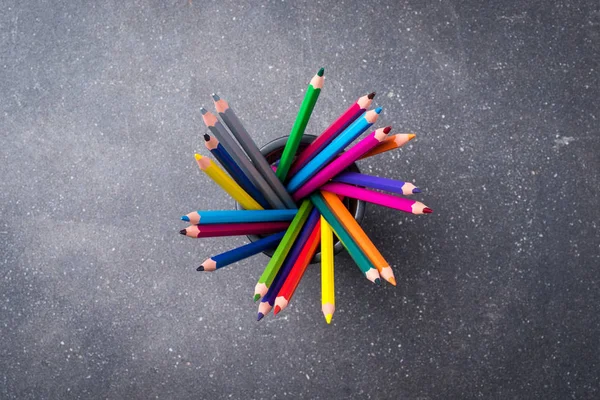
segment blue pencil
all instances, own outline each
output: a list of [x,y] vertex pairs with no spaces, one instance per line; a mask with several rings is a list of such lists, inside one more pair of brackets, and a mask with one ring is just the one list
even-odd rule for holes
[[377,109],[368,111],[355,121],[292,177],[287,185],[287,190],[292,194],[298,190],[301,186],[313,176],[346,147],[370,127],[377,120],[378,116],[382,109],[379,106]]
[[193,212],[181,217],[181,220],[194,224],[204,225],[213,224],[244,223],[251,222],[262,222],[291,221],[299,210],[283,209],[277,209],[275,210],[201,210]]
[[254,255],[266,250],[276,247],[283,237],[286,231],[284,231],[266,237],[220,254],[206,260],[197,268],[197,271],[213,271]]
[[296,261],[315,227],[319,221],[320,215],[317,209],[314,207],[309,216],[286,258],[284,262],[270,286],[267,294],[263,297],[259,306],[257,319],[260,321],[272,308],[279,292]]
[[421,193],[420,189],[416,187],[411,183],[385,178],[374,176],[366,175],[354,172],[344,172],[333,178],[332,181],[337,182],[360,186],[368,188],[383,190],[389,192],[404,195],[410,195],[412,194]]
[[220,143],[216,137],[212,137],[206,133],[204,136],[205,141],[205,145],[211,152],[219,162],[227,171],[232,178],[243,188],[247,191],[247,193],[266,209],[271,209],[270,205],[264,196],[248,178],[224,147]]

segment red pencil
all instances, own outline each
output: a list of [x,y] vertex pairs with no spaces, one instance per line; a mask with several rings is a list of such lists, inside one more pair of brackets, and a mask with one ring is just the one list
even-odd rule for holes
[[369,108],[375,95],[375,91],[371,93],[361,97],[352,105],[318,137],[298,155],[296,159],[292,165],[288,175],[292,176],[310,161],[313,157],[333,140],[337,135],[343,131],[355,120]]
[[279,232],[287,229],[290,224],[288,220],[283,222],[267,222],[245,223],[224,224],[202,225],[192,225],[180,231],[181,234],[194,238],[228,236],[251,235],[259,235]]
[[274,313],[275,315],[284,308],[286,308],[310,261],[313,257],[320,242],[320,219],[309,237],[306,243],[288,275],[275,300],[274,307]]

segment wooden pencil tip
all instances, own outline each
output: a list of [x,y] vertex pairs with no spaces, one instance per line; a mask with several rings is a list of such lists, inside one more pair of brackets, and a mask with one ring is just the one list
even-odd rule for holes
[[202,114],[203,115],[204,115],[208,112],[203,106],[202,108],[201,106],[200,111]]
[[332,314],[328,314],[326,315],[325,316],[325,317],[327,324],[330,324],[332,319]]
[[381,286],[381,280],[380,278],[376,278],[374,282],[375,283],[379,286]]
[[257,319],[257,321],[260,321],[264,316],[264,314],[260,312],[258,312]]
[[427,213],[433,213],[433,210],[428,207],[426,207],[423,209],[423,213],[429,214]]
[[390,126],[388,126],[384,128],[383,132],[387,134],[391,131],[392,127]]
[[181,220],[183,221],[190,222],[190,220],[188,216],[186,214],[185,216],[181,216]]
[[422,191],[418,188],[414,188],[412,191],[413,194],[421,193]]
[[209,134],[204,134],[203,136],[205,141],[208,142],[210,139],[211,138]]
[[276,315],[281,311],[281,307],[279,305],[275,305],[274,310],[274,315]]
[[322,77],[324,74],[324,68],[320,68],[318,72],[317,73],[318,76]]
[[201,155],[196,153],[195,156],[194,154],[196,160],[198,160],[202,159],[202,156]]
[[214,93],[211,95],[214,101],[219,101],[220,99],[220,97],[215,93]]
[[396,281],[394,277],[389,277],[387,280],[388,282],[394,286],[396,286],[397,285]]
[[195,270],[200,271],[204,271],[204,267],[205,266],[201,265]]
[[368,98],[372,100],[375,96],[376,94],[376,92],[372,92],[366,96],[368,97]]
[[255,302],[261,298],[261,295],[257,293],[254,295],[254,302]]
[[374,111],[378,114],[380,114],[382,110],[382,107],[377,107]]
[[416,136],[417,135],[410,133],[412,134],[408,134],[408,140],[411,140],[415,138]]

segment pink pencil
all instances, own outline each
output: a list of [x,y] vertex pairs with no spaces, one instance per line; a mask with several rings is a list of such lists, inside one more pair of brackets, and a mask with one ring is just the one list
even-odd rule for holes
[[381,143],[387,136],[392,127],[387,127],[378,129],[370,134],[347,151],[343,153],[320,171],[310,179],[293,195],[293,199],[297,201],[307,196],[344,170],[363,155]]
[[201,225],[192,225],[180,231],[181,234],[194,238],[228,236],[251,235],[257,235],[280,232],[286,230],[289,226],[290,222],[258,222],[256,223],[239,223],[227,224]]
[[338,183],[329,183],[321,187],[321,190],[361,200],[368,202],[414,214],[425,214],[434,212],[422,203],[417,201],[385,194],[376,192],[366,189],[360,188],[350,185]]
[[295,175],[309,161],[320,151],[332,141],[337,135],[343,131],[355,120],[369,108],[375,95],[375,91],[371,93],[361,97],[351,106],[319,136],[307,147],[299,154],[290,169],[289,176]]

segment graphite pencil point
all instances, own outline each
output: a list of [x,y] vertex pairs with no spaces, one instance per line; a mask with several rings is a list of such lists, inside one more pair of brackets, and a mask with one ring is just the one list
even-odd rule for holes
[[324,74],[324,68],[320,68],[318,72],[317,73],[318,76],[322,77]]
[[201,265],[195,270],[200,271],[204,271],[204,267],[205,266]]
[[183,229],[178,232],[181,233],[179,234],[186,235],[186,229]]
[[214,101],[219,101],[220,99],[220,98],[215,92],[214,94],[213,92],[212,97]]
[[208,142],[210,139],[211,138],[209,134],[204,134],[203,136],[205,141]]
[[375,97],[376,93],[377,92],[372,92],[366,96],[370,99],[373,99]]
[[203,106],[202,108],[201,106],[200,111],[202,114],[203,115],[204,115],[208,112]]

